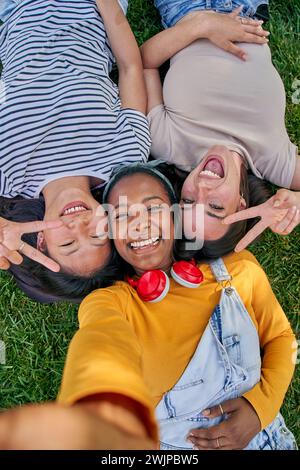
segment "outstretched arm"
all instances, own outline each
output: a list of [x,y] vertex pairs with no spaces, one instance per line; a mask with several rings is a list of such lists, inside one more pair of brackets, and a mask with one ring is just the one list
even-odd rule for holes
[[270,34],[261,28],[262,22],[255,20],[243,18],[243,23],[239,15],[241,8],[237,8],[232,14],[223,14],[210,11],[202,11],[191,13],[173,27],[167,29],[152,37],[141,46],[141,51],[144,68],[149,69],[159,68],[163,63],[196,40],[206,38],[219,47],[237,56],[243,60],[247,59],[244,50],[235,42],[246,42],[264,44],[268,41],[266,37]]
[[122,108],[131,108],[146,113],[146,103],[147,99],[143,75],[143,69],[139,49],[132,31],[128,22],[117,0],[97,0],[97,6],[102,17],[110,44],[118,66],[119,74],[119,88]]

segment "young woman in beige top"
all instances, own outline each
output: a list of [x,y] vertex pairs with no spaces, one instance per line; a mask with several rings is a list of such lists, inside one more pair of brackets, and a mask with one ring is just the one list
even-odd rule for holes
[[[148,116],[152,138],[152,156],[174,163],[179,168],[189,173],[182,188],[182,200],[193,207],[198,203],[204,204],[204,246],[208,255],[215,253],[216,247],[223,247],[226,252],[230,251],[240,242],[235,249],[241,250],[269,225],[276,233],[289,234],[300,221],[300,192],[281,189],[276,195],[261,206],[244,210],[251,205],[251,193],[257,193],[257,178],[264,179],[284,188],[300,190],[300,159],[297,155],[297,148],[289,139],[285,125],[285,91],[281,78],[272,63],[267,37],[268,33],[262,29],[261,24],[253,24],[247,14],[254,15],[255,11],[244,6],[249,2],[243,0],[243,6],[232,12],[232,2],[217,2],[223,5],[223,15],[200,6],[212,2],[199,2],[199,6],[192,8],[183,0],[177,1],[175,10],[168,0],[155,0],[161,14],[165,30],[149,40],[141,47],[148,92]],[[170,58],[170,66],[162,87],[158,68]],[[244,219],[260,216],[261,220],[244,238],[248,226]],[[227,223],[243,220],[238,224],[233,224],[229,230],[223,219]],[[247,177],[250,169],[252,177]]]

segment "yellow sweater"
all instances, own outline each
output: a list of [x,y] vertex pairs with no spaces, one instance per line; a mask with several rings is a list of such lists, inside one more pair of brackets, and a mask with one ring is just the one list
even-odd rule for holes
[[[72,404],[87,396],[104,392],[119,393],[134,399],[145,407],[149,417],[149,431],[152,436],[156,434],[155,429],[154,409],[164,393],[170,389],[178,380],[192,357],[212,313],[219,300],[221,287],[216,281],[208,265],[200,265],[205,280],[198,289],[190,289],[180,286],[171,279],[170,292],[161,303],[145,303],[140,300],[135,290],[126,283],[120,282],[109,288],[96,290],[85,299],[79,308],[79,318],[80,328],[71,342],[64,371],[59,400],[63,403]],[[232,285],[236,288],[257,328],[263,353],[261,380],[253,389],[244,395],[256,410],[263,429],[274,419],[280,408],[293,374],[294,366],[292,359],[294,336],[289,323],[273,293],[265,274],[253,255],[246,251],[239,254],[232,254],[224,258],[228,270],[233,278]],[[206,361],[210,358],[202,358]]]

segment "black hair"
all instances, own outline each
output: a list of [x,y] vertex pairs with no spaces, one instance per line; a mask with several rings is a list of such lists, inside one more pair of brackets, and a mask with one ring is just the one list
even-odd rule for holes
[[[161,163],[154,166],[154,171],[150,163],[148,167],[147,164],[135,164],[120,167],[115,174],[108,185],[103,198],[103,205],[108,204],[109,196],[114,187],[122,178],[136,174],[147,174],[155,179],[163,186],[170,201],[171,206],[178,203],[179,199],[180,191],[178,191],[177,185],[176,166],[165,163]],[[134,270],[132,266],[124,260],[117,253],[115,260],[123,271],[125,275],[134,275]],[[179,209],[174,211],[174,220],[175,234],[176,232],[176,228],[182,226],[178,223],[181,216]],[[174,243],[174,250],[173,255],[176,260],[177,258],[177,242],[175,238]],[[161,173],[162,177],[158,174]]]
[[[119,167],[108,184],[106,189],[104,193],[103,201],[104,205],[108,203],[109,195],[114,186],[122,179],[125,177],[134,175],[135,174],[147,174],[155,179],[161,183],[165,190],[169,198],[171,205],[172,205],[178,202],[178,198],[174,188],[170,176],[174,170],[174,166],[163,163],[158,164],[152,167],[150,162],[147,166],[147,164],[141,164],[137,163],[126,166],[124,165]],[[161,173],[162,177],[158,174]]]
[[[102,287],[106,287],[123,278],[123,272],[120,261],[113,246],[112,251],[109,259],[104,267],[87,277],[66,273],[62,271],[57,273],[53,272],[36,262],[24,256],[23,264],[19,265],[11,265],[9,271],[14,278],[18,287],[22,290],[32,299],[42,303],[50,303],[62,301],[68,301],[74,303],[80,303],[85,296],[89,294],[92,290]],[[20,222],[29,222],[44,219],[45,207],[43,196],[37,199],[24,199],[20,197],[9,199],[0,197],[0,215],[11,221]],[[37,233],[32,233],[23,235],[22,239],[33,247],[37,247]],[[95,190],[92,195],[99,201],[102,197],[102,190]]]
[[[189,259],[193,258],[199,261],[207,261],[221,257],[233,252],[238,243],[254,225],[258,222],[258,218],[255,218],[237,222],[229,226],[229,228],[223,237],[216,240],[204,240],[203,246],[199,251],[185,249],[187,240],[185,239],[178,241],[176,248],[176,252],[179,259]],[[245,168],[244,163],[241,167],[240,193],[246,202],[246,207],[256,206],[264,202],[272,196],[270,185],[265,181],[258,178]]]

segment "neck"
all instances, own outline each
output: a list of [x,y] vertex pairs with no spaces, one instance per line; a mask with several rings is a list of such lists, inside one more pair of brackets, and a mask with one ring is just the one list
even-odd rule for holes
[[[172,261],[169,260],[168,262],[164,263],[157,267],[152,267],[149,270],[159,270],[163,271],[167,274],[169,274],[172,266]],[[148,271],[148,270],[143,270],[138,268],[134,268],[135,274],[139,277],[141,277],[144,273]]]
[[60,193],[67,189],[71,188],[75,190],[78,189],[82,191],[86,192],[90,194],[90,181],[88,176],[75,176],[73,177],[64,177],[50,182],[43,188],[42,193],[44,197],[46,206],[50,206],[54,201]]

